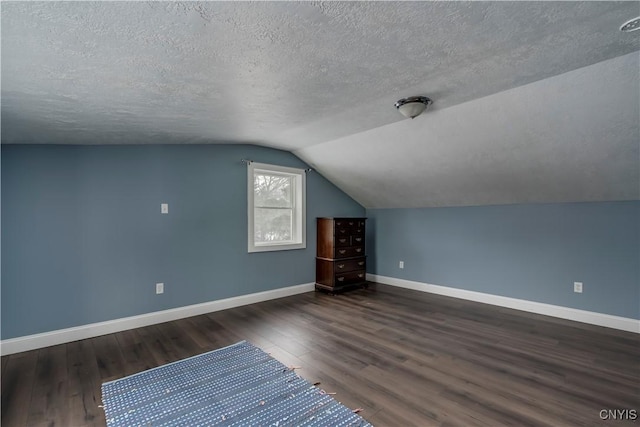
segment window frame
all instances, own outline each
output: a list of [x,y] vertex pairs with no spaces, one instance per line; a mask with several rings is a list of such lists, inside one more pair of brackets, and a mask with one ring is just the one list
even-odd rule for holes
[[[249,162],[247,169],[248,220],[248,253],[302,249],[306,249],[306,173],[304,169],[295,168],[255,162]],[[293,198],[292,219],[293,225],[292,227],[293,241],[260,243],[256,244],[255,239],[255,200],[254,179],[256,171],[258,172],[271,173],[279,175],[287,175],[294,178],[294,190],[292,193]]]

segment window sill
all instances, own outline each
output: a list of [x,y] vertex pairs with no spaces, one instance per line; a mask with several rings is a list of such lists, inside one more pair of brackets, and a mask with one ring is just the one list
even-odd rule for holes
[[306,249],[306,243],[296,243],[292,244],[288,243],[286,244],[277,244],[265,245],[249,246],[248,251],[250,253],[259,252],[263,252],[282,251],[287,250]]

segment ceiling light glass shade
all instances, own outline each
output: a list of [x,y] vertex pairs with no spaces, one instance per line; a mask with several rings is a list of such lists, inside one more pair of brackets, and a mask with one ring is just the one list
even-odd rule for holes
[[406,117],[412,119],[424,112],[428,105],[432,103],[432,100],[426,97],[422,96],[416,96],[412,97],[404,98],[396,102],[395,105],[399,112]]
[[402,105],[398,107],[399,112],[406,117],[412,119],[416,117],[422,113],[426,109],[426,105],[418,102],[407,103]]
[[620,31],[625,32],[629,32],[636,31],[640,29],[640,17],[636,17],[626,22],[620,27]]

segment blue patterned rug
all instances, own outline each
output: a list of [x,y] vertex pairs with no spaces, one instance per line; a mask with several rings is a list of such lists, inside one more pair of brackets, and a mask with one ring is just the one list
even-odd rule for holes
[[108,427],[159,426],[367,426],[372,426],[359,416],[299,376],[292,370],[248,342],[242,341],[234,345],[128,376],[102,385],[102,398]]

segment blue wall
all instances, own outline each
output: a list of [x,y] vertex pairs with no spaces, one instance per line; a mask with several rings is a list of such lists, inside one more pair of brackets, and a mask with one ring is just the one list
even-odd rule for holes
[[[640,201],[620,202],[548,204],[414,209],[368,209],[368,273],[569,307],[631,318],[640,319]],[[573,293],[573,281],[584,282],[584,294]],[[405,261],[405,269],[398,269],[399,260]]]
[[[53,146],[3,145],[1,162],[2,276],[2,339],[49,331],[315,281],[315,218],[319,216],[363,216],[364,209],[314,171],[307,176],[307,250],[247,254],[247,172],[240,160],[246,158],[260,162],[295,167],[307,166],[289,152],[247,145],[129,146]],[[165,294],[155,295],[155,282],[165,282]],[[169,202],[169,215],[160,215],[160,205]]]

